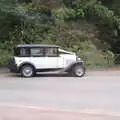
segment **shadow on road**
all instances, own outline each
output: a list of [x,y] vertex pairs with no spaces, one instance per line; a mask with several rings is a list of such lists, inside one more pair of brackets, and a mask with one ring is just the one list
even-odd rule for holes
[[[33,77],[74,77],[71,75],[66,73],[52,72],[39,72]],[[20,73],[12,73],[6,68],[0,68],[0,74],[6,77],[6,76],[9,77],[15,77],[13,78],[18,77],[16,78],[21,77]],[[85,74],[85,76],[86,76],[86,75]]]
[[[38,74],[37,73],[34,77],[34,78],[39,77],[72,77],[72,75],[64,74],[58,74],[52,73],[48,73],[42,74],[44,73],[40,74],[42,73]],[[22,76],[20,74],[16,74],[12,73],[12,74],[7,75],[10,77],[15,77],[13,78],[17,77],[17,78]]]

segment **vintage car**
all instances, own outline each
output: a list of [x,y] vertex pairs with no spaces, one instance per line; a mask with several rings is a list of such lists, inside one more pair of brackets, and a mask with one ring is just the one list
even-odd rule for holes
[[16,45],[14,49],[14,56],[9,59],[9,67],[10,71],[15,72],[21,73],[21,76],[26,77],[32,77],[36,75],[38,71],[39,72],[57,71],[59,71],[60,73],[63,72],[73,75],[72,76],[80,77],[84,76],[85,72],[85,68],[84,63],[75,53],[66,51],[59,48],[60,47],[55,45],[39,44],[18,44],[20,45]]

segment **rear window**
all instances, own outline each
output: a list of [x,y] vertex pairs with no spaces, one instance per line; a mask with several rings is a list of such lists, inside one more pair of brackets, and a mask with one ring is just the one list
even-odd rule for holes
[[14,56],[20,56],[20,52],[19,48],[14,48]]
[[30,56],[30,49],[28,48],[21,48],[20,52],[20,56],[21,56],[25,57]]
[[14,48],[14,56],[25,57],[29,57],[30,55],[30,49],[28,48]]

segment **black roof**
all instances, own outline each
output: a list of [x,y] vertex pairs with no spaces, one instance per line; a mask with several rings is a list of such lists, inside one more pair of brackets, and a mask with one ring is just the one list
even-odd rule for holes
[[15,46],[18,47],[60,47],[56,45],[44,44],[19,44]]

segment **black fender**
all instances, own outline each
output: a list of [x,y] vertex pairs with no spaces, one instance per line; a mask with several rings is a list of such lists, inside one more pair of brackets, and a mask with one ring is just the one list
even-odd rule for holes
[[85,70],[84,62],[80,61],[76,62],[75,62],[71,64],[67,67],[66,67],[64,71],[66,72],[70,72],[76,65],[81,65]]
[[20,65],[18,69],[20,73],[21,68],[25,65],[31,65],[34,69],[35,70],[36,70],[35,66],[31,63],[29,62],[25,62],[21,64]]

